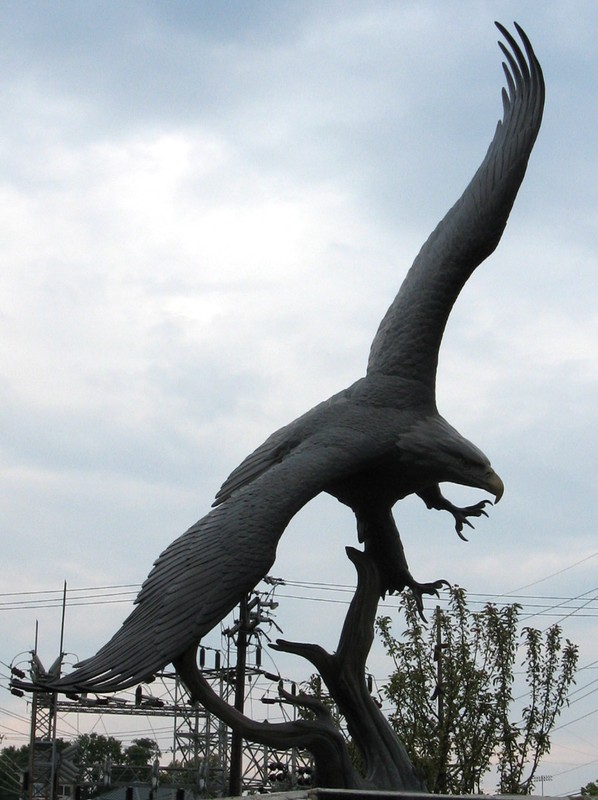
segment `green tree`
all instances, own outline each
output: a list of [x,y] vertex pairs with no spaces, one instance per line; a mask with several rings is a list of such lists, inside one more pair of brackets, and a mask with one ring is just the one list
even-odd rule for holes
[[[383,690],[385,697],[393,703],[391,723],[403,741],[414,763],[424,773],[430,792],[477,793],[493,759],[497,762],[500,793],[527,794],[533,789],[533,778],[541,757],[550,751],[550,733],[565,702],[577,665],[577,647],[567,640],[563,645],[560,629],[556,624],[543,633],[530,627],[518,634],[520,606],[514,604],[499,608],[489,603],[479,612],[469,611],[465,590],[452,586],[447,612],[437,607],[431,627],[423,626],[411,594],[405,593],[401,601],[408,626],[399,640],[392,636],[390,617],[378,617],[377,628],[386,651],[393,658],[394,670]],[[528,702],[524,708],[514,709],[514,670],[520,651],[523,655]]]
[[[113,737],[95,733],[79,735],[73,743],[77,745],[75,761],[79,769],[79,782],[85,789],[84,796],[89,796],[104,789],[104,778],[110,765],[129,765],[133,767],[145,767],[161,755],[158,745],[152,738],[137,738],[125,749],[120,741]],[[19,748],[8,747],[0,751],[0,800],[20,800],[21,792],[22,773],[29,767],[29,744]],[[58,753],[70,744],[59,739],[56,744]]]
[[[29,758],[30,748],[28,744],[20,747],[9,746],[0,751],[0,800],[20,800],[22,795],[21,787],[24,773],[29,771]],[[57,737],[55,744],[57,755],[69,745],[62,739]],[[50,742],[45,742],[45,757],[49,762],[51,750]]]
[[581,787],[580,792],[581,796],[598,796],[598,781],[592,781],[585,785],[586,786]]
[[11,746],[2,749],[0,753],[0,800],[19,800],[21,790],[22,772],[27,769],[29,756],[29,746],[25,745],[19,748]]
[[122,743],[114,737],[95,733],[79,735],[75,740],[78,748],[75,760],[80,770],[80,784],[89,787],[101,786],[106,769],[109,764],[123,764],[124,758]]
[[124,750],[124,763],[134,766],[144,766],[149,764],[161,756],[161,752],[156,741],[149,738],[138,738],[133,740],[132,744]]

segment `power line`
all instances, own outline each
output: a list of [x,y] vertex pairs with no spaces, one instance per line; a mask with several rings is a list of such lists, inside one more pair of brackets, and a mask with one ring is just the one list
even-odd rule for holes
[[520,592],[521,590],[529,588],[566,572],[585,562],[598,556],[598,551],[597,551],[559,570],[533,582],[526,584],[508,592],[506,596]]
[[598,691],[598,687],[596,687],[596,688],[576,699],[569,702],[569,705],[573,705],[573,704],[586,698],[594,694]]
[[[578,606],[571,607],[561,604],[533,605],[530,607],[538,609],[524,617],[520,622],[526,621],[536,617],[557,617],[557,621],[561,621],[571,616],[575,616],[579,618],[598,618],[598,607],[594,608],[587,608],[589,602],[593,602],[596,598],[592,597],[589,601]],[[316,595],[307,595],[291,594],[279,592],[277,597],[289,599],[338,605],[349,605],[350,599],[338,599]],[[570,613],[563,616],[556,613],[558,608],[571,608]],[[391,603],[387,602],[379,604],[381,608],[388,608],[392,609],[396,608],[396,603]],[[447,603],[446,598],[435,599],[435,603],[442,602]],[[580,597],[575,598],[566,598],[566,601],[572,602]],[[579,613],[585,609],[585,613]],[[592,588],[592,592],[597,591]],[[523,606],[524,609],[529,606]],[[551,611],[555,612],[551,615]]]
[[[576,609],[558,619],[557,623],[561,622],[587,606],[596,599],[596,597],[592,597]],[[587,591],[577,596],[574,600],[580,599],[588,594],[598,592],[598,587]],[[554,608],[549,610],[560,608],[564,605],[562,604],[558,604],[552,607]],[[583,616],[592,616],[590,615],[580,615]]]
[[[139,582],[135,584],[126,584],[106,585],[94,587],[69,587],[66,600],[81,600],[128,595],[136,594],[142,586]],[[58,601],[62,602],[63,589],[54,590],[37,590],[10,592],[0,592],[0,598],[28,598],[21,600],[0,600],[0,606],[10,603],[27,602],[38,603],[45,602],[52,603]],[[468,598],[482,598],[474,602],[484,602],[493,601],[504,598],[512,602],[519,600],[549,600],[568,601],[576,598],[562,595],[517,594],[513,592],[488,594],[476,592],[468,592]],[[356,587],[351,584],[339,584],[331,582],[315,582],[286,579],[282,579],[282,585],[300,588],[319,589],[323,591],[330,591],[344,593],[353,593]],[[36,601],[35,596],[45,596]],[[114,591],[123,589],[127,591]]]
[[575,723],[584,719],[598,712],[598,708],[597,708],[575,719],[571,720],[556,727],[552,731],[553,733]]
[[8,709],[0,707],[0,713],[5,714],[5,715],[16,719],[23,722],[29,722],[28,718],[18,714]]
[[[89,604],[94,605],[113,602],[128,602],[132,596],[136,594],[142,584],[120,584],[92,587],[70,588],[67,597],[67,604],[72,606]],[[486,594],[471,592],[467,594],[471,603],[482,604],[507,598],[511,602],[518,602],[528,608],[537,608],[544,612],[559,607],[567,608],[566,603],[574,602],[582,596],[573,597],[554,595],[517,594],[513,592],[486,595]],[[0,592],[0,598],[8,598],[0,601],[0,610],[56,607],[62,603],[62,590],[32,590],[20,592]],[[354,585],[291,580],[284,579],[284,585],[297,588],[315,589],[326,592],[343,593],[354,593]],[[562,570],[535,583],[540,582],[575,566],[598,554],[593,554]],[[304,599],[294,595],[287,595],[294,599]],[[546,602],[533,604],[534,600]],[[557,601],[551,605],[545,601]],[[598,607],[587,610],[598,611]]]
[[[142,584],[123,584],[89,587],[69,588],[69,594],[73,592],[93,592],[105,590],[110,590],[124,588],[128,588],[132,590],[138,590]],[[46,590],[34,590],[15,592],[0,592],[0,597],[9,596],[19,596],[43,594],[59,594],[62,598],[63,589],[48,589]]]
[[4,730],[8,731],[13,734],[15,734],[20,738],[28,737],[28,735],[29,734],[6,725],[4,723],[0,723],[0,727]]
[[552,774],[554,778],[555,777],[575,771],[579,769],[590,765],[598,762],[598,758],[589,761],[581,764],[576,765],[572,767]]
[[[54,602],[56,603],[34,604],[22,604],[9,606],[6,604],[0,604],[0,611],[42,610],[45,609],[62,608],[62,602]],[[66,605],[70,608],[80,606],[96,606],[101,605],[126,604],[130,605],[133,598],[130,597],[117,600],[85,600],[80,602],[68,601]]]
[[[586,689],[590,686],[598,682],[598,678],[593,679],[593,680],[581,687],[576,688],[574,691],[570,692],[568,696],[571,703],[577,702],[577,700],[581,699],[589,695],[585,695],[581,698],[576,698],[576,700],[571,701],[571,697]],[[597,691],[598,687],[593,690],[589,694],[593,693],[593,691]]]
[[[516,594],[513,592],[488,594],[468,591],[467,596],[469,601],[478,604],[484,604],[502,599],[507,599],[511,602],[538,600],[554,601],[572,601],[577,598],[559,595]],[[284,579],[284,586],[290,586],[298,588],[319,589],[323,591],[331,591],[343,593],[353,593],[355,589],[354,585],[319,582],[301,581]],[[526,602],[520,604],[528,606],[533,605],[532,603]]]

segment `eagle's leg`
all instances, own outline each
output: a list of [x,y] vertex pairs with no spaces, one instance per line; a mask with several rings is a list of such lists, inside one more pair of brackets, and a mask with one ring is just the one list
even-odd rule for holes
[[398,592],[408,587],[414,595],[420,616],[425,620],[423,609],[423,594],[438,595],[439,589],[450,584],[445,580],[421,583],[414,579],[408,567],[403,545],[390,508],[375,504],[364,508],[354,509],[357,520],[358,537],[365,545],[365,552],[376,562],[382,579],[381,594]]
[[461,508],[457,507],[444,497],[440,491],[438,484],[434,484],[421,491],[416,493],[425,503],[428,509],[445,510],[451,513],[455,519],[455,527],[458,535],[464,541],[468,541],[462,532],[464,524],[472,528],[474,527],[467,517],[489,516],[485,510],[485,506],[493,502],[489,500],[483,500],[473,505]]

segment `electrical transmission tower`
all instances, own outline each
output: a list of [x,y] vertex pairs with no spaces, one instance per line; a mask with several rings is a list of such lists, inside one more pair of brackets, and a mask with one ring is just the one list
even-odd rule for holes
[[[76,783],[73,766],[65,759],[61,763],[56,756],[56,715],[80,714],[166,717],[172,719],[172,764],[160,768],[154,779],[168,775],[168,784],[187,789],[199,797],[229,796],[233,787],[235,793],[279,791],[309,785],[312,767],[310,754],[302,750],[279,751],[244,740],[198,703],[191,702],[187,691],[174,672],[158,673],[154,682],[136,687],[134,698],[83,694],[60,699],[54,694],[33,693],[31,700],[30,766],[24,800],[55,800],[59,783]],[[233,625],[223,632],[221,650],[202,646],[199,651],[199,666],[203,675],[220,698],[241,710],[262,677],[280,684],[281,677],[261,669],[261,645],[264,625],[276,625],[270,615],[277,605],[273,600],[274,589],[282,582],[271,578],[267,580],[271,587],[267,592],[253,592],[244,599]],[[36,645],[29,658],[29,669],[33,678],[46,674],[59,674],[63,658],[61,638],[61,655],[47,673],[37,656],[37,630]],[[23,679],[26,673],[16,666],[11,669],[15,677]],[[105,785],[109,779],[102,765],[97,765]],[[267,704],[280,704],[280,699],[267,697],[262,700]],[[113,764],[110,773],[114,778],[120,771]],[[22,690],[12,689],[13,693],[23,695]],[[284,714],[286,707],[281,704],[280,709]]]

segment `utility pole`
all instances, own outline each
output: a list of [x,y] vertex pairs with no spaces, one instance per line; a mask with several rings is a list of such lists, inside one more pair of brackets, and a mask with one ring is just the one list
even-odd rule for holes
[[[55,800],[57,792],[58,775],[56,770],[57,764],[57,757],[56,742],[57,734],[56,730],[57,712],[57,696],[54,692],[51,697],[53,721],[52,723],[51,750],[51,766],[50,785],[49,800]],[[54,666],[56,673],[56,677],[60,677],[62,666],[62,660],[64,656],[63,650],[64,644],[65,621],[67,590],[67,583],[65,580],[63,588],[62,610],[60,634],[59,655],[58,659]]]
[[[35,767],[36,741],[38,732],[38,692],[32,692],[31,713],[30,736],[27,786],[27,796],[28,800],[33,800],[34,795],[35,775],[34,773]],[[35,625],[34,648],[32,652],[32,656],[36,657],[37,653],[39,626],[37,619]]]
[[439,728],[442,730],[444,726],[444,699],[443,676],[442,647],[443,649],[440,611],[440,607],[436,606],[436,644],[434,654],[437,666],[437,712]]
[[442,650],[449,646],[442,641],[441,613],[440,606],[437,606],[435,615],[436,643],[434,651],[434,659],[437,665],[436,672],[436,688],[432,699],[436,699],[437,703],[437,715],[439,736],[438,743],[439,750],[438,754],[439,758],[439,766],[436,784],[434,791],[441,794],[446,793],[446,761],[447,757],[446,750],[446,740],[444,702],[444,684]]
[[[244,709],[245,683],[248,627],[249,621],[248,594],[242,598],[240,605],[239,625],[237,635],[237,659],[235,673],[235,699],[234,708],[242,714]],[[243,770],[242,766],[243,750],[243,740],[241,734],[233,728],[231,740],[229,784],[229,795],[233,797],[241,795]]]
[[541,784],[542,788],[541,792],[541,796],[544,797],[544,783],[547,782],[552,781],[552,776],[550,775],[540,775],[535,778],[535,781],[539,781]]

